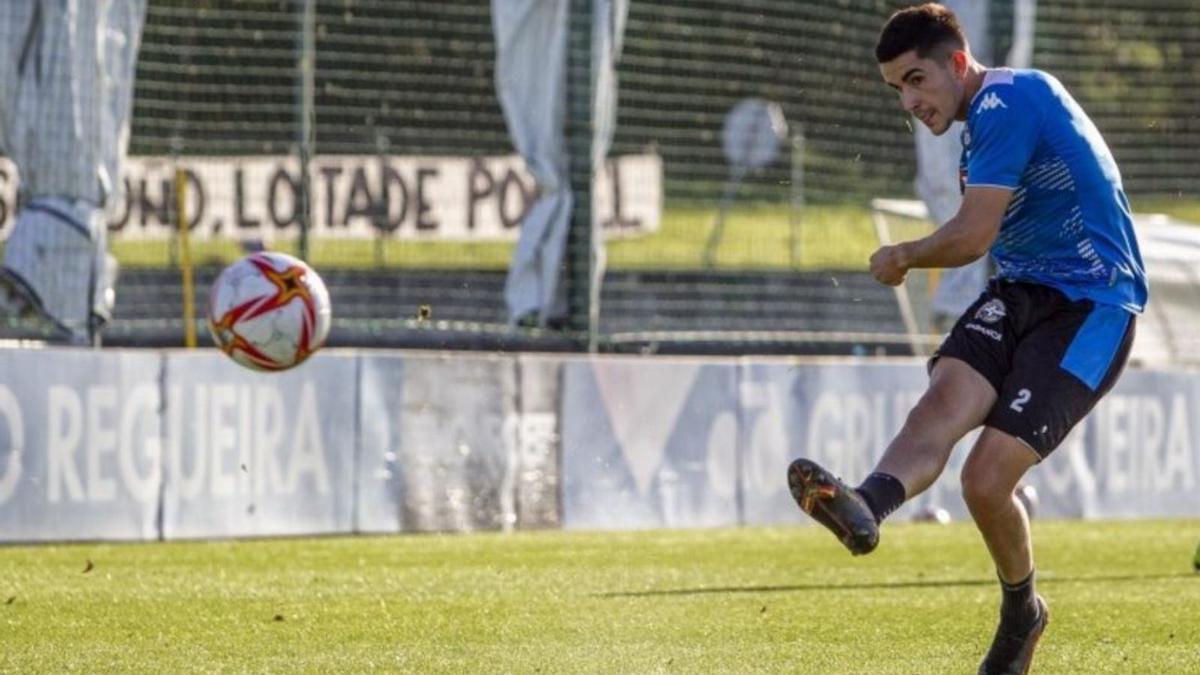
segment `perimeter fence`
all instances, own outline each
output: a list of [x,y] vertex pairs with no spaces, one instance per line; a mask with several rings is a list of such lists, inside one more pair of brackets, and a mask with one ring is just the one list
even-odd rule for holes
[[[335,302],[333,344],[660,351],[911,352],[926,344],[904,303],[920,308],[926,289],[914,286],[907,299],[869,281],[864,263],[881,236],[920,234],[933,226],[919,214],[871,209],[877,198],[912,199],[915,168],[912,126],[880,79],[871,51],[881,22],[901,1],[677,0],[618,2],[617,121],[594,217],[606,238],[604,276],[593,294],[572,294],[572,318],[546,328],[513,326],[504,307],[504,283],[522,219],[540,189],[515,152],[497,94],[493,6],[482,0],[150,0],[137,73],[126,197],[111,217],[112,247],[122,265],[116,316],[107,336],[111,344],[179,344],[183,334],[173,172],[186,170],[186,210],[200,306],[219,267],[255,247],[300,252],[327,278]],[[1032,64],[1057,75],[1091,114],[1118,158],[1135,210],[1200,223],[1200,6],[1192,0],[1039,0],[1033,25]],[[988,38],[991,63],[1002,63],[1019,40],[1020,4],[996,0],[973,3]],[[593,0],[572,0],[568,88],[577,101],[592,73],[579,52],[591,43]],[[569,285],[586,284],[589,239],[575,232],[563,263]],[[765,126],[754,135],[768,146],[759,162],[748,162],[749,142],[730,143],[725,129],[738,123]],[[1186,258],[1173,269],[1182,298],[1200,276]],[[16,188],[9,179],[1,196],[8,227]],[[1173,330],[1174,351],[1183,351],[1189,321]],[[579,321],[580,306],[591,302],[594,319]],[[587,126],[568,122],[575,140]]]

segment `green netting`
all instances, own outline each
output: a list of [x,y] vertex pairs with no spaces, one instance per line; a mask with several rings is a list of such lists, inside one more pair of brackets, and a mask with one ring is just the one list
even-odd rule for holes
[[[631,0],[618,70],[619,109],[612,154],[657,153],[663,160],[664,209],[659,233],[612,242],[608,248],[609,287],[630,291],[604,310],[635,328],[641,322],[662,330],[747,326],[764,295],[744,292],[748,278],[766,290],[782,275],[803,271],[818,280],[862,270],[876,242],[867,204],[875,196],[911,198],[914,161],[910,124],[879,77],[871,49],[885,16],[904,3],[884,0]],[[513,153],[496,95],[490,3],[485,0],[316,0],[314,54],[303,54],[301,0],[150,0],[138,69],[130,153],[139,156],[298,155],[302,81],[299,64],[311,56],[315,62],[313,113],[316,155],[495,156]],[[1166,212],[1200,222],[1200,14],[1196,0],[1039,0],[1033,64],[1058,76],[1089,112],[1113,148],[1136,210]],[[379,239],[313,241],[309,257],[321,269],[350,271],[457,269],[488,271],[492,292],[473,316],[501,322],[499,289],[512,246],[510,242],[450,243]],[[722,236],[711,256],[704,255],[731,176],[721,150],[721,127],[729,109],[748,96],[777,102],[790,132],[775,162],[748,175],[729,203]],[[169,269],[176,261],[173,241],[126,243],[117,238],[113,247],[127,269]],[[382,319],[371,335],[404,326],[409,313],[364,290],[347,316]],[[1013,21],[1012,0],[994,0],[989,21],[996,55],[1007,53]],[[134,186],[151,218],[170,218],[170,194],[153,185]],[[194,245],[198,262],[214,266],[242,253],[232,242]],[[665,300],[666,272],[684,274],[698,295]],[[163,305],[161,322],[177,322],[175,308]],[[638,280],[660,283],[638,296]],[[808,330],[785,322],[768,329]]]
[[[755,229],[733,228],[723,238],[716,265],[744,267],[764,248],[767,266],[860,265],[858,230],[823,221],[821,211],[795,212],[800,205],[865,205],[872,196],[910,197],[914,164],[909,124],[879,77],[871,52],[881,20],[902,3],[880,0],[801,2],[790,0],[631,1],[619,70],[619,113],[612,153],[658,152],[664,160],[667,232],[635,245],[618,245],[609,263],[617,267],[695,267],[729,175],[719,142],[724,115],[743,97],[761,97],[781,104],[791,137],[773,164],[748,176],[736,194],[735,211],[749,204],[777,204],[778,209]],[[495,92],[490,6],[483,1],[320,0],[316,3],[315,150],[318,154],[501,155],[512,152]],[[131,151],[137,155],[293,154],[298,139],[300,2],[282,0],[216,1],[154,0],[150,5],[139,68]],[[1200,6],[1190,0],[1043,0],[1038,3],[1034,64],[1058,75],[1084,105],[1113,147],[1134,201],[1163,209],[1163,199],[1200,200],[1200,173],[1194,169],[1200,146]],[[505,264],[509,244],[443,247],[391,243],[363,252],[348,244],[313,252],[333,264],[446,266],[448,262],[496,269]],[[1012,8],[1009,0],[996,0],[990,11],[995,53],[1004,54],[1011,42]],[[775,262],[776,240],[796,237],[822,243]],[[154,264],[162,256],[156,249],[145,260]],[[1164,206],[1189,213],[1187,203]]]

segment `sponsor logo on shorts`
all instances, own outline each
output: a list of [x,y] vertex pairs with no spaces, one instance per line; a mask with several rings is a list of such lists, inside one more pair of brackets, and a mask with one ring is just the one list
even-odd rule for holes
[[1006,309],[1004,303],[998,297],[990,300],[977,310],[974,318],[990,324],[998,322],[1006,316]]
[[967,323],[965,326],[966,329],[981,333],[997,341],[1002,341],[1002,336],[1000,332],[994,329],[975,323]]

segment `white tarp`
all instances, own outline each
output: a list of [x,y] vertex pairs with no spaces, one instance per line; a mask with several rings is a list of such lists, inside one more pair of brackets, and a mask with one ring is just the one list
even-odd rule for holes
[[[566,316],[566,300],[561,275],[573,201],[569,183],[565,129],[566,119],[568,40],[571,3],[567,0],[492,0],[493,29],[496,43],[496,88],[512,141],[536,178],[538,199],[526,215],[507,279],[506,300],[512,321],[535,313],[540,324]],[[616,119],[616,84],[615,63],[620,53],[629,0],[593,0],[592,75],[593,109],[593,167],[607,155]],[[603,253],[597,232],[592,228],[593,283],[598,285],[603,266]]]
[[[134,76],[145,12],[146,0],[8,0],[0,4],[0,151],[14,160],[26,177],[22,193],[26,200],[7,239],[1,268],[5,286],[18,286],[24,298],[60,330],[56,340],[87,345],[96,340],[100,327],[110,318],[117,265],[107,251],[104,211],[119,193],[118,174],[128,140]],[[45,251],[54,251],[54,265],[44,261]],[[13,211],[11,200],[3,211]]]
[[0,150],[23,167],[29,194],[77,199],[101,207],[117,187],[116,178],[128,139],[134,72],[145,13],[145,0],[5,0],[0,6]]

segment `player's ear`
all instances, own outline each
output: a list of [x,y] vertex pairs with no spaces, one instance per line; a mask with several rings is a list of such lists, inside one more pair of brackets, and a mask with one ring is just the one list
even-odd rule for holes
[[952,69],[956,77],[960,78],[965,77],[969,64],[969,60],[966,51],[960,49],[953,51],[950,55]]

